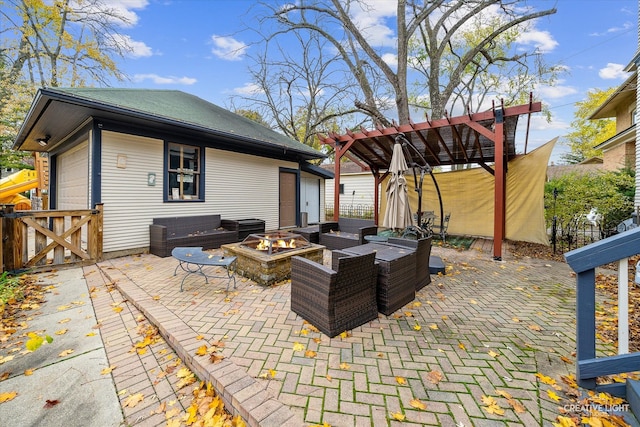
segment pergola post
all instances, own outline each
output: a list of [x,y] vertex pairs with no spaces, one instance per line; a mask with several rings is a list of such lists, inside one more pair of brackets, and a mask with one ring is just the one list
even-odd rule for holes
[[495,118],[494,141],[495,151],[494,156],[495,160],[494,171],[494,235],[493,256],[494,260],[502,260],[502,244],[505,235],[506,185],[506,171],[504,147],[504,134],[503,130],[504,124],[504,113],[502,109],[495,110]]

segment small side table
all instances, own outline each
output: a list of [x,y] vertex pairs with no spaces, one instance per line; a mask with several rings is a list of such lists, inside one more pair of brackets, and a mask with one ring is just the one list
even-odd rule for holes
[[[172,250],[172,256],[180,262],[174,271],[174,276],[176,276],[178,268],[180,268],[187,273],[182,279],[181,284],[180,291],[183,291],[184,280],[191,274],[199,274],[205,277],[205,280],[208,285],[208,278],[227,278],[227,284],[226,291],[228,292],[230,283],[233,278],[234,289],[236,289],[235,268],[237,257],[233,256],[228,257],[209,254],[202,251],[202,247],[177,247]],[[204,273],[202,269],[205,266],[209,266],[224,267],[227,273],[226,277],[224,276],[208,275]]]

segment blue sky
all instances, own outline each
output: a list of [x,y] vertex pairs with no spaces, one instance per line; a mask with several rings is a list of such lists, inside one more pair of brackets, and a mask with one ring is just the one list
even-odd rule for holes
[[[122,34],[130,39],[134,46],[134,52],[119,64],[123,72],[130,76],[130,82],[115,82],[113,86],[147,88],[176,89],[193,94],[223,107],[229,107],[230,96],[246,93],[250,86],[247,56],[253,54],[255,35],[243,29],[252,24],[252,8],[257,2],[246,0],[122,0],[118,2],[130,17],[133,25],[122,29]],[[568,71],[554,87],[540,87],[534,93],[534,98],[548,104],[553,115],[552,123],[547,123],[540,114],[534,115],[529,138],[529,148],[534,148],[555,137],[567,133],[573,116],[575,102],[584,100],[586,91],[595,88],[604,89],[621,84],[626,77],[623,69],[633,57],[638,45],[638,2],[634,0],[563,0],[553,1],[540,0],[527,2],[539,10],[557,6],[558,13],[538,20],[534,31],[528,33],[523,43],[535,44],[545,51],[545,60],[550,64],[563,63]],[[395,1],[370,0],[376,11],[366,18],[378,23],[377,35],[393,36],[393,30],[386,26],[395,7]],[[567,147],[558,146],[551,160],[556,160]],[[523,130],[525,126],[522,121],[518,129]]]

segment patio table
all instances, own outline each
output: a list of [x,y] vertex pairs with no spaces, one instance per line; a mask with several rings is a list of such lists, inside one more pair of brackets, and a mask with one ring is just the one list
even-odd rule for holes
[[378,311],[384,314],[389,315],[415,299],[415,252],[408,248],[396,247],[378,243],[367,243],[367,244],[341,249],[345,252],[355,254],[365,254],[374,252],[376,261],[378,265],[377,292]]
[[[180,291],[183,291],[183,285],[186,278],[192,274],[199,274],[205,277],[205,280],[208,285],[208,278],[227,278],[227,284],[226,291],[228,292],[229,285],[232,279],[234,283],[234,289],[236,289],[235,268],[237,256],[219,256],[206,253],[202,251],[202,247],[177,247],[172,250],[172,256],[180,262],[173,272],[176,277],[178,268],[180,268],[187,273],[182,279],[181,284]],[[216,275],[206,275],[202,269],[206,266],[210,266],[223,267],[226,272],[226,276]]]

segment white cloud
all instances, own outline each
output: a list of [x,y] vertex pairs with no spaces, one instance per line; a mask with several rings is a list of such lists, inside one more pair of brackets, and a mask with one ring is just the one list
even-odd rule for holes
[[253,83],[245,83],[245,85],[241,87],[235,88],[234,87],[233,92],[237,94],[246,96],[251,95],[255,95],[263,93],[263,90],[257,85]]
[[191,85],[196,83],[198,79],[187,77],[183,77],[167,76],[163,77],[156,74],[137,74],[133,76],[133,81],[138,82],[149,80],[156,84],[162,85],[171,84]]
[[138,24],[139,18],[135,10],[144,9],[148,4],[148,0],[107,0],[100,6],[94,7],[95,11],[92,13],[100,13],[106,11],[110,12],[107,16],[116,16],[123,18],[115,20],[121,27],[132,27]]
[[231,37],[212,35],[212,39],[214,46],[212,53],[218,57],[225,60],[236,61],[242,60],[242,58],[248,48],[246,44]]
[[535,89],[535,93],[542,99],[557,99],[572,95],[578,92],[574,87],[557,84],[553,86],[540,86]]
[[607,66],[599,70],[599,76],[604,79],[624,79],[630,75],[624,71],[625,66],[621,64],[611,63],[607,63]]
[[600,37],[601,36],[606,36],[617,33],[621,32],[625,32],[630,29],[634,28],[634,24],[630,22],[625,22],[622,26],[614,27],[609,28],[603,32],[595,32],[590,34],[590,36]]
[[528,45],[534,45],[536,49],[543,53],[547,53],[551,51],[557,47],[558,43],[548,31],[542,31],[530,30],[520,34],[517,40],[519,44]]
[[130,36],[122,34],[113,34],[113,40],[117,45],[126,50],[129,56],[134,58],[147,57],[154,55],[151,48],[143,42],[133,40]]
[[571,128],[570,124],[560,119],[552,118],[550,123],[542,114],[531,114],[530,130],[533,131],[556,130],[565,130]]
[[381,58],[388,65],[393,68],[397,68],[398,61],[397,56],[396,54],[392,53],[384,53]]
[[389,1],[377,1],[373,2],[353,3],[360,7],[354,7],[352,15],[353,21],[359,29],[369,44],[380,47],[396,47],[396,38],[395,31],[384,22],[385,18],[391,17],[395,19],[397,12],[397,6],[395,2]]

